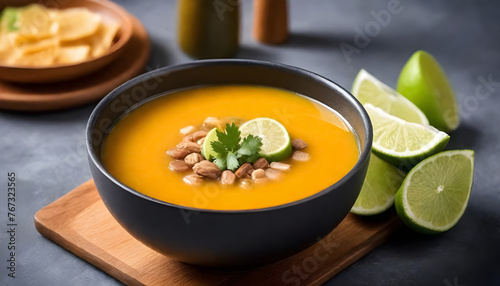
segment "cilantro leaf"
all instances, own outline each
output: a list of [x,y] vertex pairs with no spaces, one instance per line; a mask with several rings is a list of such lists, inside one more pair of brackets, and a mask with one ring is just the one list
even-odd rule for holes
[[262,138],[249,134],[248,136],[244,138],[239,149],[238,150],[238,154],[249,156],[253,155],[254,154],[258,154],[262,145]]
[[227,162],[225,157],[219,157],[215,159],[214,162],[219,168],[220,170],[224,170],[227,169]]
[[218,141],[224,145],[227,151],[235,152],[239,147],[240,135],[241,133],[233,121],[232,125],[226,124],[226,131],[225,133],[221,131],[217,130],[216,131]]
[[[227,154],[228,150],[226,150],[225,145],[222,143],[218,141],[211,141],[210,144],[212,148],[216,153],[221,154]],[[217,155],[216,156],[217,158]]]
[[241,165],[246,162],[252,163],[260,157],[259,153],[262,145],[262,138],[252,135],[251,134],[241,140],[239,128],[238,128],[233,121],[232,125],[226,124],[226,131],[224,132],[216,130],[218,141],[213,141],[210,143],[212,148],[215,153],[215,158],[214,163],[222,170],[228,169],[235,172],[239,167]]
[[227,169],[231,170],[232,171],[236,171],[239,167],[240,165],[238,161],[237,156],[235,153],[231,152],[229,152],[227,156]]

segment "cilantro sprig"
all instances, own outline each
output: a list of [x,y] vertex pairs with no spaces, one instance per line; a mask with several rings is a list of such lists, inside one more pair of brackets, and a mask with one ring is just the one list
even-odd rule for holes
[[222,170],[228,169],[235,172],[241,165],[247,162],[252,163],[259,158],[259,154],[262,144],[262,138],[257,136],[249,135],[242,139],[239,129],[234,122],[231,125],[227,124],[225,132],[216,130],[218,141],[214,141],[210,142],[213,150],[216,153],[214,163]]

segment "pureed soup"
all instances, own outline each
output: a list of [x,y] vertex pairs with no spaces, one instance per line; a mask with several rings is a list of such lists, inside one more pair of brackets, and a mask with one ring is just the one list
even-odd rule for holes
[[[110,174],[126,185],[148,196],[177,205],[214,210],[238,210],[255,209],[281,205],[302,199],[319,192],[337,182],[353,168],[359,156],[359,144],[355,135],[344,119],[322,104],[285,90],[258,86],[225,85],[221,86],[207,86],[174,92],[154,99],[136,108],[117,123],[105,141],[102,151],[103,164]],[[271,163],[272,168],[265,166],[265,171],[259,170],[252,181],[252,164],[245,164],[251,171],[240,174],[241,178],[236,177],[232,184],[223,185],[221,181],[226,182],[237,174],[238,170],[224,174],[207,161],[203,161],[193,167],[187,167],[182,158],[196,150],[205,139],[192,138],[189,133],[199,130],[209,131],[212,126],[207,126],[207,121],[220,119],[220,132],[224,133],[225,123],[235,122],[239,127],[243,122],[257,118],[267,118],[285,128],[296,146],[287,158],[279,163]],[[175,155],[178,159],[172,158],[172,151],[180,151],[175,146],[195,149]],[[192,170],[203,171],[205,166],[209,172],[203,176],[196,175]],[[200,155],[191,154],[195,162],[206,159]],[[261,136],[252,140],[267,144]],[[241,160],[256,160],[239,154]],[[299,145],[306,143],[307,147]]]

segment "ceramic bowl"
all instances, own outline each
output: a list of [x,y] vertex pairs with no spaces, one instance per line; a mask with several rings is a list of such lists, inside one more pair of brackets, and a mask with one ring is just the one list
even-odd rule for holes
[[[369,117],[359,102],[348,92],[337,84],[309,71],[281,64],[249,60],[207,60],[163,68],[144,74],[126,83],[113,91],[100,102],[91,115],[87,127],[87,142],[91,172],[102,200],[115,219],[135,238],[151,248],[178,261],[205,267],[227,270],[251,268],[276,261],[301,251],[310,246],[331,232],[348,214],[360,191],[366,174],[372,142],[372,129]],[[100,155],[102,144],[114,123],[136,105],[144,102],[152,97],[172,91],[196,86],[225,84],[259,85],[284,89],[304,95],[319,101],[338,111],[349,123],[359,138],[360,155],[356,164],[341,180],[309,197],[291,203],[262,209],[227,211],[191,208],[162,201],[147,196],[125,185],[112,176],[103,166]]]

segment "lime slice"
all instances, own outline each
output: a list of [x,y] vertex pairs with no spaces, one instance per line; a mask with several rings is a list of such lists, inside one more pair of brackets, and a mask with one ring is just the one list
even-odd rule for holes
[[243,138],[250,134],[261,137],[263,145],[261,147],[260,155],[270,162],[277,161],[281,161],[289,157],[292,148],[291,139],[285,127],[280,123],[274,119],[261,117],[253,119],[242,124],[239,129]]
[[208,160],[212,161],[215,157],[216,152],[213,149],[210,143],[218,140],[217,134],[216,133],[217,127],[215,127],[208,132],[203,143],[201,147],[201,153],[203,157],[207,160]]
[[394,201],[395,196],[403,181],[405,176],[405,174],[397,168],[372,154],[370,160],[366,177],[360,193],[351,211],[353,213],[360,215],[374,215],[382,213],[391,207]]
[[424,233],[438,233],[448,230],[456,224],[463,214],[467,206],[470,195],[473,180],[474,162],[474,151],[470,150],[454,150],[440,153],[426,159],[413,168],[408,174],[396,196],[395,204],[398,215],[404,223],[414,230]]
[[429,122],[422,111],[410,101],[390,87],[386,85],[363,69],[361,69],[355,79],[353,85],[352,92],[355,97],[363,104],[369,103],[384,110],[386,112],[409,122],[417,123],[425,125],[429,125]]
[[457,128],[459,124],[459,112],[453,90],[444,72],[437,61],[429,54],[423,51],[418,51],[413,54],[404,67],[401,72],[398,80],[397,89],[400,93],[411,101],[423,111],[429,120],[430,124],[441,130],[446,132],[451,131]]
[[373,128],[373,144],[372,148],[373,152],[383,159],[403,169],[410,169],[419,162],[427,157],[443,150],[449,140],[449,135],[436,129],[431,126],[425,126],[418,124],[405,121],[397,117],[393,116],[370,104],[365,104],[364,106],[368,113],[372,122]]

